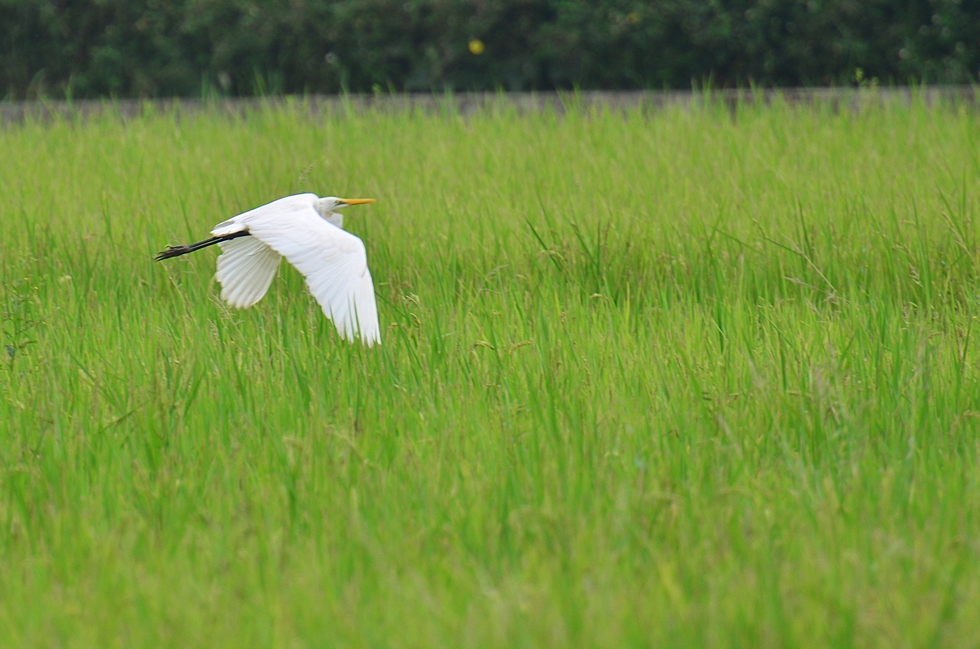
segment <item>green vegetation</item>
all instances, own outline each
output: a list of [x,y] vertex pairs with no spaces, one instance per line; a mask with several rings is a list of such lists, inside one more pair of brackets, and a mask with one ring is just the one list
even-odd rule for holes
[[[518,116],[503,106],[475,116],[364,113],[310,116],[300,102],[247,116],[151,114],[126,122],[106,116],[84,123],[25,124],[0,132],[0,262],[4,351],[0,383],[0,645],[87,647],[458,647],[601,646],[972,647],[980,643],[980,247],[980,117],[967,108],[892,105],[857,113],[808,108],[706,105],[648,115],[582,111]],[[348,211],[349,228],[364,239],[377,286],[384,341],[374,350],[341,342],[292,269],[285,266],[266,299],[248,311],[230,312],[218,298],[212,250],[159,265],[151,257],[166,245],[203,238],[216,221],[298,190],[377,197],[378,204]]]
[[884,83],[972,83],[980,78],[980,4],[975,0],[723,0],[235,0],[0,0],[0,98],[202,96],[202,92],[234,95],[389,91],[611,89],[690,89],[693,84],[717,87],[846,85],[876,79]]

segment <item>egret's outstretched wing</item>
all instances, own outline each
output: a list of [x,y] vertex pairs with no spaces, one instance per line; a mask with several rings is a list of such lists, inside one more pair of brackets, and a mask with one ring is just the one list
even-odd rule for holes
[[252,306],[264,296],[275,276],[281,258],[280,254],[252,235],[220,242],[222,252],[217,261],[217,278],[222,287],[221,297],[232,307],[245,308]]
[[372,278],[368,269],[365,247],[359,238],[329,223],[319,216],[314,206],[315,195],[307,194],[279,200],[236,217],[248,230],[253,237],[287,259],[305,278],[310,291],[322,308],[325,315],[333,321],[341,335],[348,340],[358,337],[368,345],[380,342],[380,330]]

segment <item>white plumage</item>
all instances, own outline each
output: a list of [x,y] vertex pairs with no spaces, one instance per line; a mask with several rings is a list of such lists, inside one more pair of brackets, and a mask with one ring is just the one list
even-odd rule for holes
[[216,277],[222,286],[221,296],[231,306],[242,309],[252,306],[264,296],[276,274],[281,257],[277,252],[255,237],[233,239],[219,243],[223,253],[218,257]]
[[321,198],[309,193],[285,197],[241,214],[219,224],[212,231],[213,239],[187,246],[172,247],[160,254],[159,259],[180,255],[217,242],[223,251],[217,261],[217,278],[222,287],[221,297],[234,308],[251,307],[265,295],[276,273],[280,258],[284,257],[305,277],[307,286],[327,317],[333,321],[342,337],[348,340],[359,339],[368,346],[380,342],[380,330],[372,278],[368,267],[365,247],[359,238],[341,228],[342,216],[334,211],[350,205],[373,202],[373,199],[342,199],[334,197]]

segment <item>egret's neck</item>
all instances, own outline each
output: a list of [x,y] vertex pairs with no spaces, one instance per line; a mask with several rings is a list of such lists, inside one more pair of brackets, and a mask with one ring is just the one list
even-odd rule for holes
[[320,216],[335,226],[342,228],[343,226],[343,217],[340,213],[331,211],[335,204],[331,199],[325,198],[318,198],[315,203],[315,208]]

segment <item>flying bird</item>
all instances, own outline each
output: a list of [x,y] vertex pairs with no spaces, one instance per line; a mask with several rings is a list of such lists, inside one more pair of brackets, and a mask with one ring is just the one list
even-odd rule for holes
[[252,306],[265,295],[276,273],[281,258],[285,257],[305,278],[309,290],[344,339],[352,341],[358,338],[369,346],[380,342],[380,330],[372,278],[368,268],[364,244],[358,237],[342,229],[343,216],[337,211],[351,205],[373,203],[376,199],[321,198],[310,192],[285,197],[238,215],[215,226],[211,233],[212,237],[192,244],[169,247],[155,256],[158,261],[187,254],[215,244],[223,250],[217,261],[217,278],[222,287],[221,296],[230,306],[243,309]]

